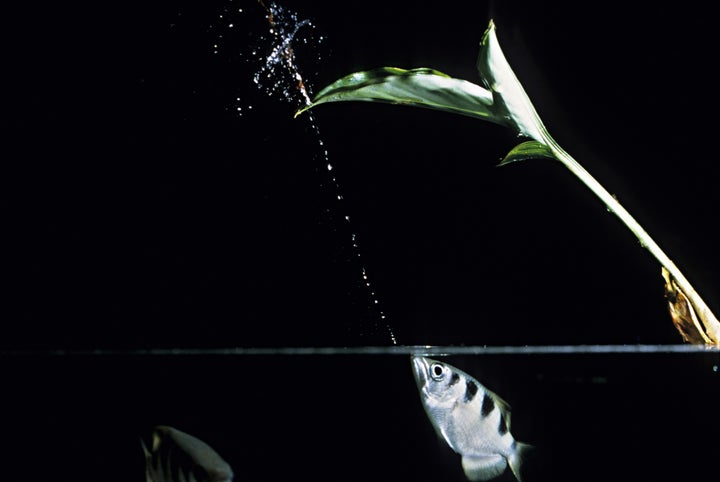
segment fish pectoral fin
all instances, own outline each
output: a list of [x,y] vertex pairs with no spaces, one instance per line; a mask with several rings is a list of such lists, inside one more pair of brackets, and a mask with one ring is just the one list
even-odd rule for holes
[[476,457],[462,456],[462,466],[467,477],[471,481],[486,481],[501,475],[505,470],[507,466],[507,460],[502,456],[498,454],[481,457]]

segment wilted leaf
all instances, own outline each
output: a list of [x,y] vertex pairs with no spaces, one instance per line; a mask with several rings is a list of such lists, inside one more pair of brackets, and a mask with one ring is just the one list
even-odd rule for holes
[[422,68],[408,70],[391,67],[385,67],[372,70],[353,73],[334,82],[320,91],[311,104],[297,112],[295,116],[322,103],[348,101],[369,101],[422,107],[470,116],[508,126],[507,118],[495,114],[492,94],[478,85],[464,80],[453,78],[434,69]]
[[718,344],[719,341],[716,336],[717,330],[706,330],[703,326],[708,325],[712,322],[710,321],[705,322],[700,319],[688,298],[678,286],[665,267],[662,267],[662,274],[665,281],[665,297],[668,303],[668,307],[673,323],[683,338],[685,342],[696,344]]

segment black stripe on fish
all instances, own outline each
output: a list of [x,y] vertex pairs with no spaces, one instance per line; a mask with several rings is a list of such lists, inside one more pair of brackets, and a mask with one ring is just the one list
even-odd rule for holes
[[468,379],[466,382],[466,387],[464,397],[464,403],[470,403],[475,396],[478,390],[477,384],[473,381]]
[[498,429],[499,434],[504,435],[508,430],[505,420],[505,419],[501,412],[500,419]]
[[450,379],[449,386],[452,386],[458,382],[459,382],[460,378],[459,374],[454,372],[453,372]]
[[494,402],[489,394],[486,393],[483,399],[481,409],[481,416],[486,417],[492,412],[495,406]]

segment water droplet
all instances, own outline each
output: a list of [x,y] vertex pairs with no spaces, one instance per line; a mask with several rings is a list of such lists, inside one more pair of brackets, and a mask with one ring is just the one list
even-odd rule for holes
[[[259,88],[271,97],[278,97],[297,105],[310,105],[312,101],[304,79],[295,61],[295,52],[292,44],[311,44],[318,41],[307,35],[308,30],[302,27],[315,27],[309,20],[298,20],[297,14],[284,9],[273,2],[268,6],[266,18],[268,22],[269,35],[264,35],[263,40],[270,43],[269,48],[263,53],[256,48],[252,50],[253,57],[261,62],[262,66],[254,74],[253,81]],[[348,261],[361,268],[363,282],[357,283],[357,289],[363,289],[367,306],[377,321],[378,314],[383,321],[386,315],[378,310],[379,302],[369,280],[365,268],[360,260],[362,255],[356,237],[350,226],[346,224],[343,228],[349,231],[352,252],[348,254]],[[329,160],[329,155],[320,136],[313,112],[308,112],[304,117],[317,137],[318,153],[322,153],[322,161],[326,169],[323,180],[319,182],[320,187],[334,189],[331,194],[339,201],[344,201],[339,184],[333,173],[334,167]],[[385,326],[393,344],[397,344],[392,328],[388,325]],[[333,204],[333,209],[326,206],[324,210],[333,219],[332,213],[341,203]],[[339,232],[339,225],[335,225],[330,228],[335,232]],[[344,215],[345,222],[350,223],[350,215]],[[376,329],[382,326],[375,320]],[[328,186],[327,178],[331,179],[332,185]],[[324,171],[315,167],[316,172],[322,173]],[[252,106],[242,106],[248,110]],[[325,40],[322,35],[319,40]]]

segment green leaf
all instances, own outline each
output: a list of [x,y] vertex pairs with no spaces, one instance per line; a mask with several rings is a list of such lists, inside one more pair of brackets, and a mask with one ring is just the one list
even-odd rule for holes
[[553,151],[549,147],[542,143],[537,141],[526,141],[514,147],[504,158],[499,164],[500,167],[513,162],[531,159],[544,158],[557,159]]
[[496,113],[492,94],[480,86],[464,80],[453,78],[434,69],[422,68],[408,70],[391,67],[385,67],[368,71],[358,72],[343,77],[320,91],[310,104],[297,112],[296,116],[309,109],[324,103],[346,101],[369,101],[422,107],[465,115],[508,126],[508,119]]
[[454,78],[431,68],[406,69],[387,67],[353,73],[338,80],[321,90],[311,103],[297,112],[295,116],[323,103],[346,101],[362,101],[379,102],[429,108],[478,118],[511,128],[521,135],[548,144],[553,142],[528,97],[502,52],[495,31],[495,24],[491,19],[481,41],[477,65],[483,87],[468,81]]
[[477,64],[477,68],[484,85],[492,92],[493,100],[499,115],[504,115],[510,118],[512,127],[521,135],[549,144],[550,138],[533,105],[506,59],[497,39],[494,23],[491,19],[482,39]]
[[319,104],[340,101],[367,101],[416,106],[451,112],[478,118],[509,127],[520,135],[532,140],[517,145],[505,156],[500,165],[527,159],[540,158],[556,159],[562,163],[588,187],[635,235],[643,246],[653,254],[667,272],[666,280],[672,280],[674,287],[687,298],[689,304],[670,304],[674,323],[677,312],[690,310],[702,320],[708,336],[692,340],[720,346],[720,323],[681,272],[640,225],[614,197],[550,136],[530,100],[506,59],[499,45],[492,19],[482,38],[477,68],[484,87],[462,80],[452,78],[440,72],[427,68],[410,70],[388,67],[348,75],[322,90],[310,104],[297,112],[295,116]]

